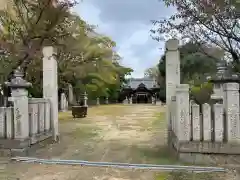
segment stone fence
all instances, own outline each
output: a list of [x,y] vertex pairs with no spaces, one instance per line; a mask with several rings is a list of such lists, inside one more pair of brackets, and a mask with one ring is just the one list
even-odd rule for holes
[[180,84],[180,63],[178,47],[178,40],[170,40],[167,42],[166,63],[167,103],[168,138],[169,145],[174,147],[180,155],[186,153],[196,153],[207,154],[212,153],[221,154],[240,154],[240,133],[239,104],[239,83],[225,83],[223,86],[222,99],[221,104],[203,104],[202,107],[189,100],[189,84]]
[[28,88],[32,84],[23,79],[23,73],[21,72],[21,68],[19,68],[14,71],[14,75],[10,82],[6,82],[6,84],[11,90],[11,96],[8,100],[12,102],[13,107],[0,107],[0,152],[7,152],[8,155],[25,155],[28,151],[31,146],[43,140],[50,139],[54,141],[58,141],[59,137],[58,126],[58,104],[57,67],[56,60],[54,55],[56,51],[51,47],[45,47],[43,50],[43,98],[28,98]]
[[14,107],[0,107],[0,144],[1,148],[8,149],[18,149],[20,144],[19,143],[28,145],[32,145],[38,142],[48,138],[52,136],[51,125],[50,103],[49,100],[41,98],[29,98],[28,101],[28,107],[29,117],[25,120],[24,127],[24,134],[21,130],[21,125],[17,118],[21,115],[16,111],[18,110],[14,111]]
[[202,113],[200,113],[200,106],[196,104],[189,101],[189,86],[185,84],[181,84],[176,87],[176,92],[175,96],[172,96],[170,106],[168,107],[170,111],[170,116],[172,136],[172,142],[174,147],[180,152],[184,153],[188,152],[193,153],[213,153],[236,154],[240,154],[240,137],[239,106],[239,96],[238,92],[239,86],[237,83],[224,83],[225,88],[224,95],[223,104],[219,104],[217,103],[212,105],[206,104],[202,104]]

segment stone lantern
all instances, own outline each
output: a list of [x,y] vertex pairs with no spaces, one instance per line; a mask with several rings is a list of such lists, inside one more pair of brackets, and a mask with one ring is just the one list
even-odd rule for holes
[[32,84],[23,79],[23,74],[21,71],[20,67],[14,71],[13,79],[9,82],[4,83],[9,87],[11,88],[11,100],[13,101],[14,109],[14,123],[16,128],[14,129],[15,131],[15,139],[24,140],[28,138],[29,132],[29,124],[28,117],[29,119],[28,106],[28,92],[27,88],[31,86]]
[[217,72],[215,76],[207,78],[209,82],[213,83],[213,93],[211,96],[212,101],[215,103],[223,103],[223,95],[224,93],[223,88],[223,84],[232,82],[239,83],[239,78],[238,74],[235,74],[229,71],[229,70],[227,67],[226,63],[222,61],[223,62],[218,63],[217,66]]

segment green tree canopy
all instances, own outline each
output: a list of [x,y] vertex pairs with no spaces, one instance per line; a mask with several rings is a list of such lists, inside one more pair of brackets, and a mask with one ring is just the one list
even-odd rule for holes
[[36,0],[32,1],[26,0],[13,0],[11,8],[1,10],[0,24],[2,25],[0,29],[0,47],[2,54],[0,63],[1,77],[1,84],[8,79],[10,74],[16,67],[21,66],[24,71],[27,80],[33,83],[33,88],[30,92],[35,96],[41,96],[42,76],[42,56],[41,51],[44,46],[53,46],[57,48],[58,52],[57,58],[58,64],[58,68],[59,88],[66,89],[68,83],[72,84],[74,88],[75,94],[79,94],[86,90],[91,97],[109,96],[117,93],[121,87],[121,84],[124,80],[125,75],[133,71],[129,68],[124,67],[119,64],[120,56],[114,50],[116,44],[111,38],[95,33],[95,27],[86,23],[83,19],[70,10],[76,3],[69,0],[60,1],[60,2],[49,0]]
[[[213,75],[216,71],[216,64],[220,59],[215,58],[211,57],[215,55],[213,55],[204,53],[200,50],[199,49],[198,45],[192,42],[188,42],[180,47],[179,49],[180,53],[180,64],[181,82],[184,83],[189,83],[193,84],[200,83],[206,81],[206,76],[208,76]],[[166,76],[165,67],[165,62],[166,58],[165,53],[161,58],[159,62],[158,67],[162,81],[165,82],[165,74]],[[213,52],[210,49],[209,50],[209,52]]]
[[239,14],[240,4],[238,0],[225,1],[209,0],[163,0],[167,7],[171,6],[175,8],[176,10],[170,17],[166,17],[161,19],[154,20],[153,22],[155,26],[152,31],[154,39],[161,40],[174,37],[183,39],[184,40],[188,40],[190,39],[195,42],[195,44],[199,45],[199,50],[205,52],[206,48],[202,48],[202,44],[207,44],[216,47],[220,49],[219,53],[220,57],[224,54],[226,59],[231,60],[235,71],[240,71],[240,53],[239,49],[240,45],[240,27]]

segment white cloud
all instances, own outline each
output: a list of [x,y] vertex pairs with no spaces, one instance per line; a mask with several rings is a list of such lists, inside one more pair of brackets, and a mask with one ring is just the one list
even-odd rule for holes
[[110,36],[113,40],[117,42],[117,50],[119,54],[123,57],[122,63],[126,66],[128,66],[134,69],[134,73],[132,75],[135,77],[142,77],[144,74],[144,70],[157,64],[160,57],[163,52],[160,48],[164,45],[161,43],[159,44],[153,41],[150,36],[150,30],[152,26],[150,20],[160,17],[162,14],[165,16],[167,12],[162,3],[159,3],[155,0],[152,4],[147,0],[106,0],[99,2],[99,0],[87,0],[89,1],[84,1],[77,6],[74,10],[85,20],[91,24],[98,25],[97,31],[106,35]]

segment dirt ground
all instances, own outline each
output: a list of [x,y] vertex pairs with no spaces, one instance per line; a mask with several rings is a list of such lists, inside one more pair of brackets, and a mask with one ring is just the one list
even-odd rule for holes
[[[165,109],[164,107],[148,105],[109,105],[89,108],[88,117],[80,119],[73,119],[70,112],[60,114],[60,143],[56,144],[52,144],[40,149],[34,153],[34,157],[65,159],[72,159],[94,161],[123,162],[128,163],[145,163],[168,164],[174,164],[178,163],[176,160],[166,148],[166,124],[164,115]],[[109,168],[98,168],[74,166],[51,165],[19,163],[9,162],[7,158],[0,160],[0,180],[4,179],[15,180],[106,180],[159,180],[170,179],[175,180],[184,179],[188,180],[193,179],[208,179],[212,178],[212,174],[207,174],[201,175],[191,174],[187,176],[184,174],[176,174],[170,173],[133,170],[125,170]],[[225,179],[225,175],[219,175],[215,174],[213,179]]]

